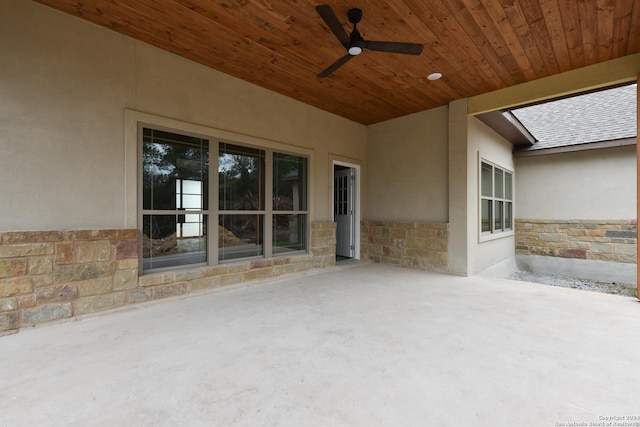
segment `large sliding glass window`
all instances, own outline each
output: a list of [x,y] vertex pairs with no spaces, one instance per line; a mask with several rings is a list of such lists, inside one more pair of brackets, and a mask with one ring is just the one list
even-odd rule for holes
[[[142,268],[146,271],[186,265],[205,263],[213,264],[235,260],[274,256],[307,250],[308,204],[308,159],[300,156],[223,142],[213,143],[206,139],[144,127],[142,131],[142,209],[140,218],[143,234],[141,246],[143,254]],[[217,188],[210,188],[209,181],[215,185],[215,170],[209,170],[217,167]],[[217,205],[209,206],[209,200],[215,197],[217,192]],[[214,159],[210,164],[210,152]]]
[[483,160],[481,163],[480,182],[481,191],[480,198],[480,225],[482,234],[494,234],[512,231],[513,227],[513,174],[510,172]]
[[143,269],[148,270],[182,265],[203,263],[207,261],[207,240],[208,196],[209,143],[205,139],[145,128],[143,132],[142,157],[143,188],[142,193],[142,224],[143,236],[142,241]]

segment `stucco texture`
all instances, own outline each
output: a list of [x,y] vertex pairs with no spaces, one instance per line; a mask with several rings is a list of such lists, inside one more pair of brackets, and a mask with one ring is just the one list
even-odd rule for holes
[[515,250],[515,243],[513,233],[507,233],[496,239],[486,240],[480,238],[479,223],[479,161],[483,159],[512,172],[517,176],[518,171],[514,171],[514,165],[512,155],[512,145],[494,131],[474,117],[470,117],[468,121],[469,154],[469,191],[470,197],[468,211],[468,223],[470,232],[468,236],[470,261],[469,268],[469,273],[476,273],[513,255]]
[[517,176],[516,183],[516,195],[517,217],[521,218],[562,220],[569,219],[592,219],[623,220],[636,218],[636,146],[620,147],[542,156],[526,157],[516,159]]
[[366,154],[366,127],[245,82],[116,33],[35,3],[16,0],[7,0],[0,3],[0,49],[5,59],[0,70],[0,127],[2,131],[0,165],[0,200],[0,230],[33,230],[99,228],[114,228],[126,226],[125,176],[127,172],[127,153],[124,136],[125,110],[130,109],[173,119],[312,150],[314,176],[310,180],[314,209],[311,220],[331,220],[331,203],[329,165],[330,154],[364,161]]
[[367,201],[366,218],[372,220],[439,222],[448,222],[448,132],[447,128],[448,107],[442,107],[372,125],[368,128],[369,142],[367,157]]

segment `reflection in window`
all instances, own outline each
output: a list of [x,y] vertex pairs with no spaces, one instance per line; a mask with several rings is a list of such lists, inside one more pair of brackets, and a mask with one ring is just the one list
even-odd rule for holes
[[[144,270],[155,269],[201,263],[205,263],[207,259],[207,241],[206,230],[202,229],[202,234],[189,238],[180,238],[175,231],[177,223],[175,215],[143,215],[143,235],[142,246]],[[205,223],[207,215],[197,215],[200,223]]]
[[273,153],[273,210],[279,212],[273,215],[272,245],[274,254],[281,254],[296,251],[306,250],[307,193],[307,159],[302,157],[279,153]]
[[295,251],[300,251],[306,249],[306,215],[302,214],[297,214],[285,215],[279,214],[274,216],[273,245],[273,251],[277,254]]
[[187,213],[191,211],[198,211],[202,210],[202,203],[203,199],[202,188],[202,182],[194,180],[188,180],[176,179],[176,203],[178,210],[185,210],[185,215],[179,215],[176,230],[178,237],[194,237],[203,235],[203,228],[202,215]]
[[264,238],[265,180],[265,152],[261,150],[224,143],[220,143],[218,162],[219,188],[219,211],[234,211],[234,214],[219,214],[219,222],[218,257],[220,261],[239,258],[260,256],[264,255],[263,242]]
[[494,197],[499,198],[503,198],[504,196],[504,171],[498,168],[495,168],[495,177],[494,184],[495,186]]
[[264,181],[265,151],[228,144],[220,143],[218,163],[219,183],[219,210],[245,211],[250,210],[264,210]]
[[481,228],[482,232],[491,232],[491,226],[490,222],[492,217],[492,205],[491,200],[482,199],[481,204]]
[[493,232],[503,231],[504,223],[503,219],[504,215],[504,202],[497,200],[493,202],[495,206],[494,213],[494,221]]
[[143,186],[142,196],[143,202],[142,220],[143,238],[143,270],[207,262],[207,247],[206,224],[208,204],[208,182],[209,152],[208,141],[200,138],[144,128],[143,133],[142,158]]
[[[139,218],[142,230],[143,271],[180,266],[269,256],[306,250],[308,221],[308,158],[221,142],[211,145],[208,140],[178,133],[143,128],[141,146],[142,210]],[[209,196],[216,197],[214,191],[218,192],[218,208],[209,212]],[[210,173],[214,173],[217,167],[218,188],[209,188]],[[218,257],[211,258],[207,249],[214,249],[217,244]],[[210,164],[209,153],[211,148],[217,154]],[[213,239],[208,241],[209,233]]]
[[307,170],[307,159],[296,156],[277,153],[274,153],[273,160],[273,209],[281,211],[301,211],[306,210],[307,206],[306,188]]
[[218,243],[219,251],[219,261],[242,258],[260,256],[264,255],[263,236],[264,230],[263,215],[228,215],[219,215]]
[[492,182],[493,182],[492,178],[493,170],[492,166],[488,164],[483,162],[481,166],[481,195],[485,197],[492,197],[493,193],[492,189],[493,187]]

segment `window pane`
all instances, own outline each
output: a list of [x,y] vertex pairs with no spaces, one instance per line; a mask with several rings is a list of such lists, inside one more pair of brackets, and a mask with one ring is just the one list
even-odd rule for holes
[[283,210],[294,211],[307,209],[306,191],[307,165],[307,159],[302,157],[297,156],[274,153],[273,160],[273,210]]
[[273,226],[274,226],[273,235],[273,252],[276,254],[294,251],[306,250],[306,238],[305,234],[306,228],[306,215],[301,214],[299,215],[274,215]]
[[481,195],[487,197],[493,197],[492,184],[492,176],[493,170],[492,166],[482,162],[481,169]]
[[494,182],[495,186],[494,197],[499,198],[503,198],[504,196],[504,183],[503,174],[504,174],[503,170],[502,170],[498,168],[494,168],[495,173],[495,178]]
[[219,215],[219,222],[218,235],[219,261],[248,257],[262,256],[264,253],[263,245],[264,221],[264,215]]
[[184,219],[184,223],[200,223],[201,221],[202,215],[194,214],[185,214],[187,215],[183,215]]
[[264,210],[264,178],[265,158],[264,151],[222,143],[220,145],[218,170],[219,176],[219,210]]
[[200,210],[202,208],[201,204],[202,200],[202,197],[198,195],[182,195],[182,198],[180,208],[185,209],[196,209]]
[[203,139],[150,129],[143,129],[143,152],[142,156],[143,184],[143,209],[150,210],[177,210],[177,206],[180,182],[187,180],[191,183],[190,185],[199,187],[201,191],[192,193],[200,199],[199,203],[200,209],[208,209],[207,191],[209,159],[208,141]]
[[142,240],[143,254],[143,270],[186,265],[207,262],[206,246],[207,247],[206,225],[207,215],[189,215],[193,222],[179,222],[181,215],[143,215],[143,236]]
[[508,230],[512,229],[513,219],[513,215],[512,211],[513,209],[513,203],[511,202],[505,202],[505,229],[509,229]]
[[508,172],[505,172],[505,199],[510,200],[512,200],[512,190],[512,174]]
[[202,183],[199,181],[192,180],[188,180],[184,179],[186,180],[182,180],[182,193],[184,194],[201,195],[202,193]]
[[339,189],[339,185],[340,179],[339,177],[335,177],[334,180],[334,215],[339,215],[340,213],[340,204],[341,192]]
[[482,220],[482,232],[490,232],[491,230],[490,226],[491,226],[492,217],[491,212],[492,204],[491,200],[483,199],[481,200]]
[[504,202],[500,201],[495,201],[494,204],[494,232],[497,231],[502,231],[503,229],[503,206]]

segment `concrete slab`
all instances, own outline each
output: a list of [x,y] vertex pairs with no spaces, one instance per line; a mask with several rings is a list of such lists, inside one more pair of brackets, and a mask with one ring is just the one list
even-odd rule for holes
[[19,332],[0,338],[0,426],[112,426],[116,425],[159,426],[552,426],[606,422],[602,417],[640,417],[640,369],[640,305],[636,299],[487,277],[458,277],[370,264],[293,276],[286,279],[220,289],[210,293],[155,303]]

